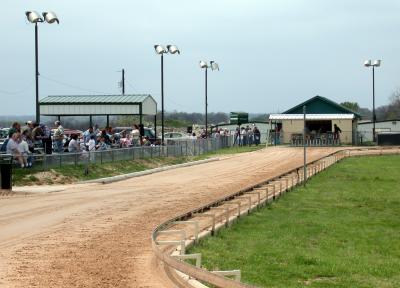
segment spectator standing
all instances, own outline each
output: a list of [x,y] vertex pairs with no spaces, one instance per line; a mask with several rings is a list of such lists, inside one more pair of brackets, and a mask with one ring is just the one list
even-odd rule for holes
[[32,153],[34,153],[34,145],[32,140],[31,135],[28,130],[24,130],[24,131],[21,136],[21,140],[23,140],[27,143],[29,152]]
[[338,124],[334,124],[334,140],[338,140],[340,144],[340,133],[342,132],[341,129],[336,125]]
[[140,144],[140,133],[139,126],[135,124],[133,126],[133,130],[131,131],[132,141],[133,146],[139,146]]
[[140,144],[143,145],[144,143],[144,137],[145,135],[144,126],[143,124],[139,124],[139,128],[140,140]]
[[248,140],[248,145],[250,146],[252,145],[254,141],[253,136],[254,136],[253,131],[253,129],[249,127],[249,126],[248,124],[246,128],[247,132]]
[[19,132],[14,132],[8,141],[6,150],[7,154],[9,154],[13,155],[14,159],[18,160],[18,161],[22,168],[26,167],[27,165],[26,159],[22,156],[18,148],[19,148],[20,134]]
[[92,135],[90,140],[89,140],[87,144],[89,155],[90,162],[91,161],[95,161],[95,153],[94,153],[96,150],[96,142],[95,137],[96,136]]
[[241,134],[240,132],[241,138],[241,146],[246,146],[247,144],[247,132],[245,128],[246,127],[241,127]]
[[54,137],[55,151],[59,153],[63,152],[63,147],[64,133],[64,129],[61,125],[61,122],[57,120],[54,124],[56,125],[56,129],[53,136]]
[[44,135],[43,131],[38,123],[33,123],[32,138],[33,143],[35,147],[41,147],[42,145],[42,140]]
[[261,134],[257,126],[255,126],[253,131],[254,137],[254,141],[256,146],[260,144]]
[[25,133],[23,132],[28,131],[28,134],[27,134],[30,138],[33,128],[33,123],[32,121],[28,121],[24,124],[26,124],[25,126],[21,127],[21,133]]
[[80,148],[78,140],[78,135],[76,134],[72,134],[71,137],[71,139],[68,145],[68,152],[75,153],[79,152]]
[[89,127],[83,134],[84,144],[87,144],[91,138],[92,135],[97,135],[94,132],[93,127]]
[[88,150],[90,152],[92,152],[96,150],[96,146],[95,135],[92,135],[90,139],[87,144]]
[[236,145],[235,144],[240,146],[240,128],[238,125],[235,130],[234,137],[234,144],[232,145]]
[[51,131],[48,126],[44,124],[40,124],[41,129],[43,133],[42,139],[42,143],[44,150],[46,154],[52,154],[52,146]]
[[26,143],[25,137],[28,132],[26,129],[24,132],[25,135],[22,136],[18,145],[18,150],[23,158],[23,160],[25,167],[29,168],[32,167],[32,157],[30,156],[31,152],[29,151],[29,147],[27,141]]

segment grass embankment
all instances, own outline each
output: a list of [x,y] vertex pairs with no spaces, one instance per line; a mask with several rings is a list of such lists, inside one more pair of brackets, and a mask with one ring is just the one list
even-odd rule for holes
[[216,237],[206,239],[188,253],[201,252],[203,257],[203,265],[211,270],[219,270],[242,269],[242,281],[263,287],[400,287],[400,156],[381,156],[376,157],[350,158],[310,179],[306,188],[298,188],[264,209],[258,211],[229,228],[220,232]]
[[128,173],[137,172],[159,167],[179,164],[194,161],[201,160],[222,155],[250,152],[266,147],[262,145],[260,146],[225,148],[198,156],[190,157],[179,157],[175,158],[171,157],[155,158],[150,158],[138,160],[112,162],[114,163],[92,164],[89,165],[89,174],[85,176],[85,165],[66,165],[60,168],[55,168],[45,171],[34,167],[31,169],[13,169],[13,183],[18,186],[27,185],[60,184],[73,183],[73,182],[96,179],[106,177],[120,175]]

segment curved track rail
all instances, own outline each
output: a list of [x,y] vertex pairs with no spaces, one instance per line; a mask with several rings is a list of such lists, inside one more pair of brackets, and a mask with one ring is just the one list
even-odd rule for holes
[[[153,251],[157,258],[164,263],[168,274],[171,279],[185,287],[194,287],[181,277],[176,275],[176,270],[188,276],[187,279],[194,279],[220,287],[243,288],[256,287],[230,279],[207,270],[189,264],[176,257],[176,253],[184,254],[185,247],[192,245],[197,241],[199,236],[204,237],[214,233],[218,229],[229,225],[235,218],[239,218],[243,214],[248,214],[251,210],[255,209],[272,201],[294,187],[303,183],[304,179],[303,170],[303,166],[299,166],[277,177],[271,178],[231,194],[208,204],[182,214],[166,221],[157,226],[153,231],[151,238]],[[400,147],[396,149],[378,149],[374,148],[358,149],[344,149],[330,154],[307,164],[307,179],[346,157],[362,155],[378,155],[400,153]],[[171,241],[163,241],[170,246],[161,246],[158,238],[164,233],[160,231],[170,231],[166,234],[178,234],[185,230],[172,230],[178,225],[185,222],[189,224],[194,224],[193,217],[206,216],[212,218],[212,223],[211,227],[207,227],[208,225],[200,231],[196,231],[186,239],[186,232],[179,240]],[[214,214],[206,213],[214,210],[225,211],[225,213]],[[195,287],[207,287],[199,284]]]

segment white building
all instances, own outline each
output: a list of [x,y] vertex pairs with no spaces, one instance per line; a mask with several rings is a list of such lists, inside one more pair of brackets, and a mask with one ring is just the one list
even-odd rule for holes
[[[376,121],[375,124],[375,129],[377,134],[382,133],[396,132],[400,133],[400,120],[398,119],[393,119],[395,120]],[[358,124],[357,128],[359,136],[360,141],[366,142],[371,141],[373,141],[372,133],[373,129],[373,122],[369,120],[365,121],[360,121]]]

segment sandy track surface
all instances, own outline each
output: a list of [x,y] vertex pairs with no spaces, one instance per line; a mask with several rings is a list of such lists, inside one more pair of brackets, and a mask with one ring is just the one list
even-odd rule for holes
[[[190,167],[181,168],[110,184],[86,184],[59,186],[28,187],[16,189],[22,191],[34,191],[27,195],[18,194],[0,197],[0,287],[174,287],[163,273],[152,253],[150,235],[155,226],[163,221],[232,193],[243,188],[280,174],[302,164],[303,151],[301,148],[267,148],[259,151],[227,157],[222,160]],[[338,148],[308,148],[308,160],[312,161],[336,150]]]

